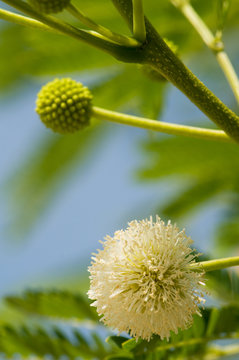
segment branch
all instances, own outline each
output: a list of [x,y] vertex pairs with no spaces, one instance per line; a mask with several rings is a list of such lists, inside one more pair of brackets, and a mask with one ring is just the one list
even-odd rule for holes
[[[148,20],[146,18],[146,26],[147,38],[142,48],[143,56],[142,63],[148,64],[158,71],[169,81],[173,84],[189,98],[203,113],[213,121],[230,136],[239,143],[239,117],[226,106],[191,72],[171,50],[166,44]],[[131,30],[133,25],[133,19],[132,0],[112,0],[113,3],[128,23]]]

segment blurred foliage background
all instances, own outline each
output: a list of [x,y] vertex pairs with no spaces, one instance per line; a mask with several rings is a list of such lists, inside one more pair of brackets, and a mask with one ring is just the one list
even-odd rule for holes
[[[203,314],[203,319],[195,321],[195,326],[184,334],[179,334],[175,342],[206,336],[209,340],[199,344],[172,349],[154,350],[166,344],[155,337],[146,357],[147,344],[128,343],[126,338],[110,338],[107,345],[103,339],[108,331],[99,326],[94,313],[83,295],[88,287],[86,268],[90,261],[90,253],[97,248],[99,239],[119,228],[124,228],[129,220],[157,214],[165,220],[170,219],[186,229],[195,241],[196,247],[208,257],[239,255],[239,149],[236,145],[169,136],[92,121],[92,126],[83,132],[72,136],[58,136],[43,128],[34,112],[34,99],[42,84],[55,77],[70,76],[85,83],[94,92],[94,105],[165,121],[210,127],[214,126],[188,100],[168,83],[154,81],[146,76],[138,66],[120,63],[106,54],[68,37],[30,29],[0,21],[0,97],[1,139],[3,146],[1,154],[2,167],[1,182],[1,254],[3,285],[1,291],[2,296],[33,286],[35,290],[19,296],[6,298],[2,307],[0,338],[0,350],[11,357],[18,351],[27,356],[34,354],[40,357],[49,354],[57,358],[64,354],[72,358],[79,356],[86,358],[141,358],[164,359],[197,357],[220,358],[225,354],[206,345],[217,333],[239,332],[237,303],[239,290],[237,273],[218,272],[210,276],[208,282],[211,293],[209,304],[227,306],[219,311],[208,309]],[[179,55],[201,80],[233,110],[237,111],[236,103],[212,53],[207,49],[191,26],[168,0],[146,0],[145,13],[162,36],[174,42],[178,48]],[[129,34],[127,27],[109,0],[86,1],[74,0],[74,4],[95,21],[121,33]],[[231,0],[228,14],[223,32],[226,49],[238,73],[239,69],[238,33],[239,29],[239,1]],[[220,8],[221,0],[193,0],[192,4],[214,33],[221,27]],[[74,24],[79,24],[65,11],[59,16]],[[47,293],[37,288],[39,284],[50,288]],[[10,9],[1,0],[0,7]],[[55,256],[59,262],[51,262]],[[34,275],[37,263],[38,273]]]

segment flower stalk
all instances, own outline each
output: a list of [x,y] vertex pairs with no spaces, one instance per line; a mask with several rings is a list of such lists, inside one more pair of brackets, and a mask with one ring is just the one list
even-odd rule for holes
[[92,116],[100,120],[104,120],[125,125],[133,126],[147,130],[152,130],[172,135],[180,135],[190,137],[212,140],[227,142],[232,142],[233,140],[222,131],[196,127],[181,125],[170,123],[166,123],[158,121],[125,114],[108,110],[98,107],[93,106],[92,111]]
[[19,15],[9,11],[2,9],[0,9],[0,19],[8,21],[16,24],[40,30],[47,31],[55,33],[59,33],[58,31],[51,27],[46,25],[41,22],[25,16]]
[[239,266],[239,256],[237,257],[231,257],[219,259],[212,260],[199,262],[198,263],[194,263],[190,265],[191,269],[195,270],[199,269],[202,270],[202,269],[206,272],[217,270],[225,269],[226,268],[235,266]]

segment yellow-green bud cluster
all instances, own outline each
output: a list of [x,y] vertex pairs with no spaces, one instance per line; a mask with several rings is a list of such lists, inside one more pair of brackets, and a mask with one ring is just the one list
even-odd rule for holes
[[39,115],[43,123],[54,131],[63,134],[76,132],[89,124],[91,115],[92,103],[92,95],[88,88],[70,78],[64,78],[62,79],[56,79],[42,87],[38,95],[36,103],[36,111]]
[[29,3],[35,8],[39,11],[48,14],[57,13],[62,11],[62,10],[68,6],[71,0],[28,0]]

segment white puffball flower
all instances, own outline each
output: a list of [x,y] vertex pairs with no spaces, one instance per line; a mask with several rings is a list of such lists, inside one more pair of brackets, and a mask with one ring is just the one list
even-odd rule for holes
[[93,254],[91,266],[89,268],[91,283],[88,295],[90,299],[95,300],[92,305],[96,307],[102,321],[108,326],[121,332],[129,332],[131,336],[148,340],[155,334],[159,335],[161,339],[165,338],[169,339],[171,331],[177,333],[179,328],[183,330],[191,326],[193,322],[193,314],[201,315],[198,306],[202,301],[200,288],[203,283],[203,270],[190,270],[190,264],[194,263],[197,256],[194,250],[189,247],[194,242],[185,235],[185,230],[179,231],[176,225],[169,222],[165,224],[158,216],[154,223],[151,216],[150,219],[129,222],[127,230],[116,231],[113,237],[107,236],[103,242],[104,250],[98,250],[98,254]]

